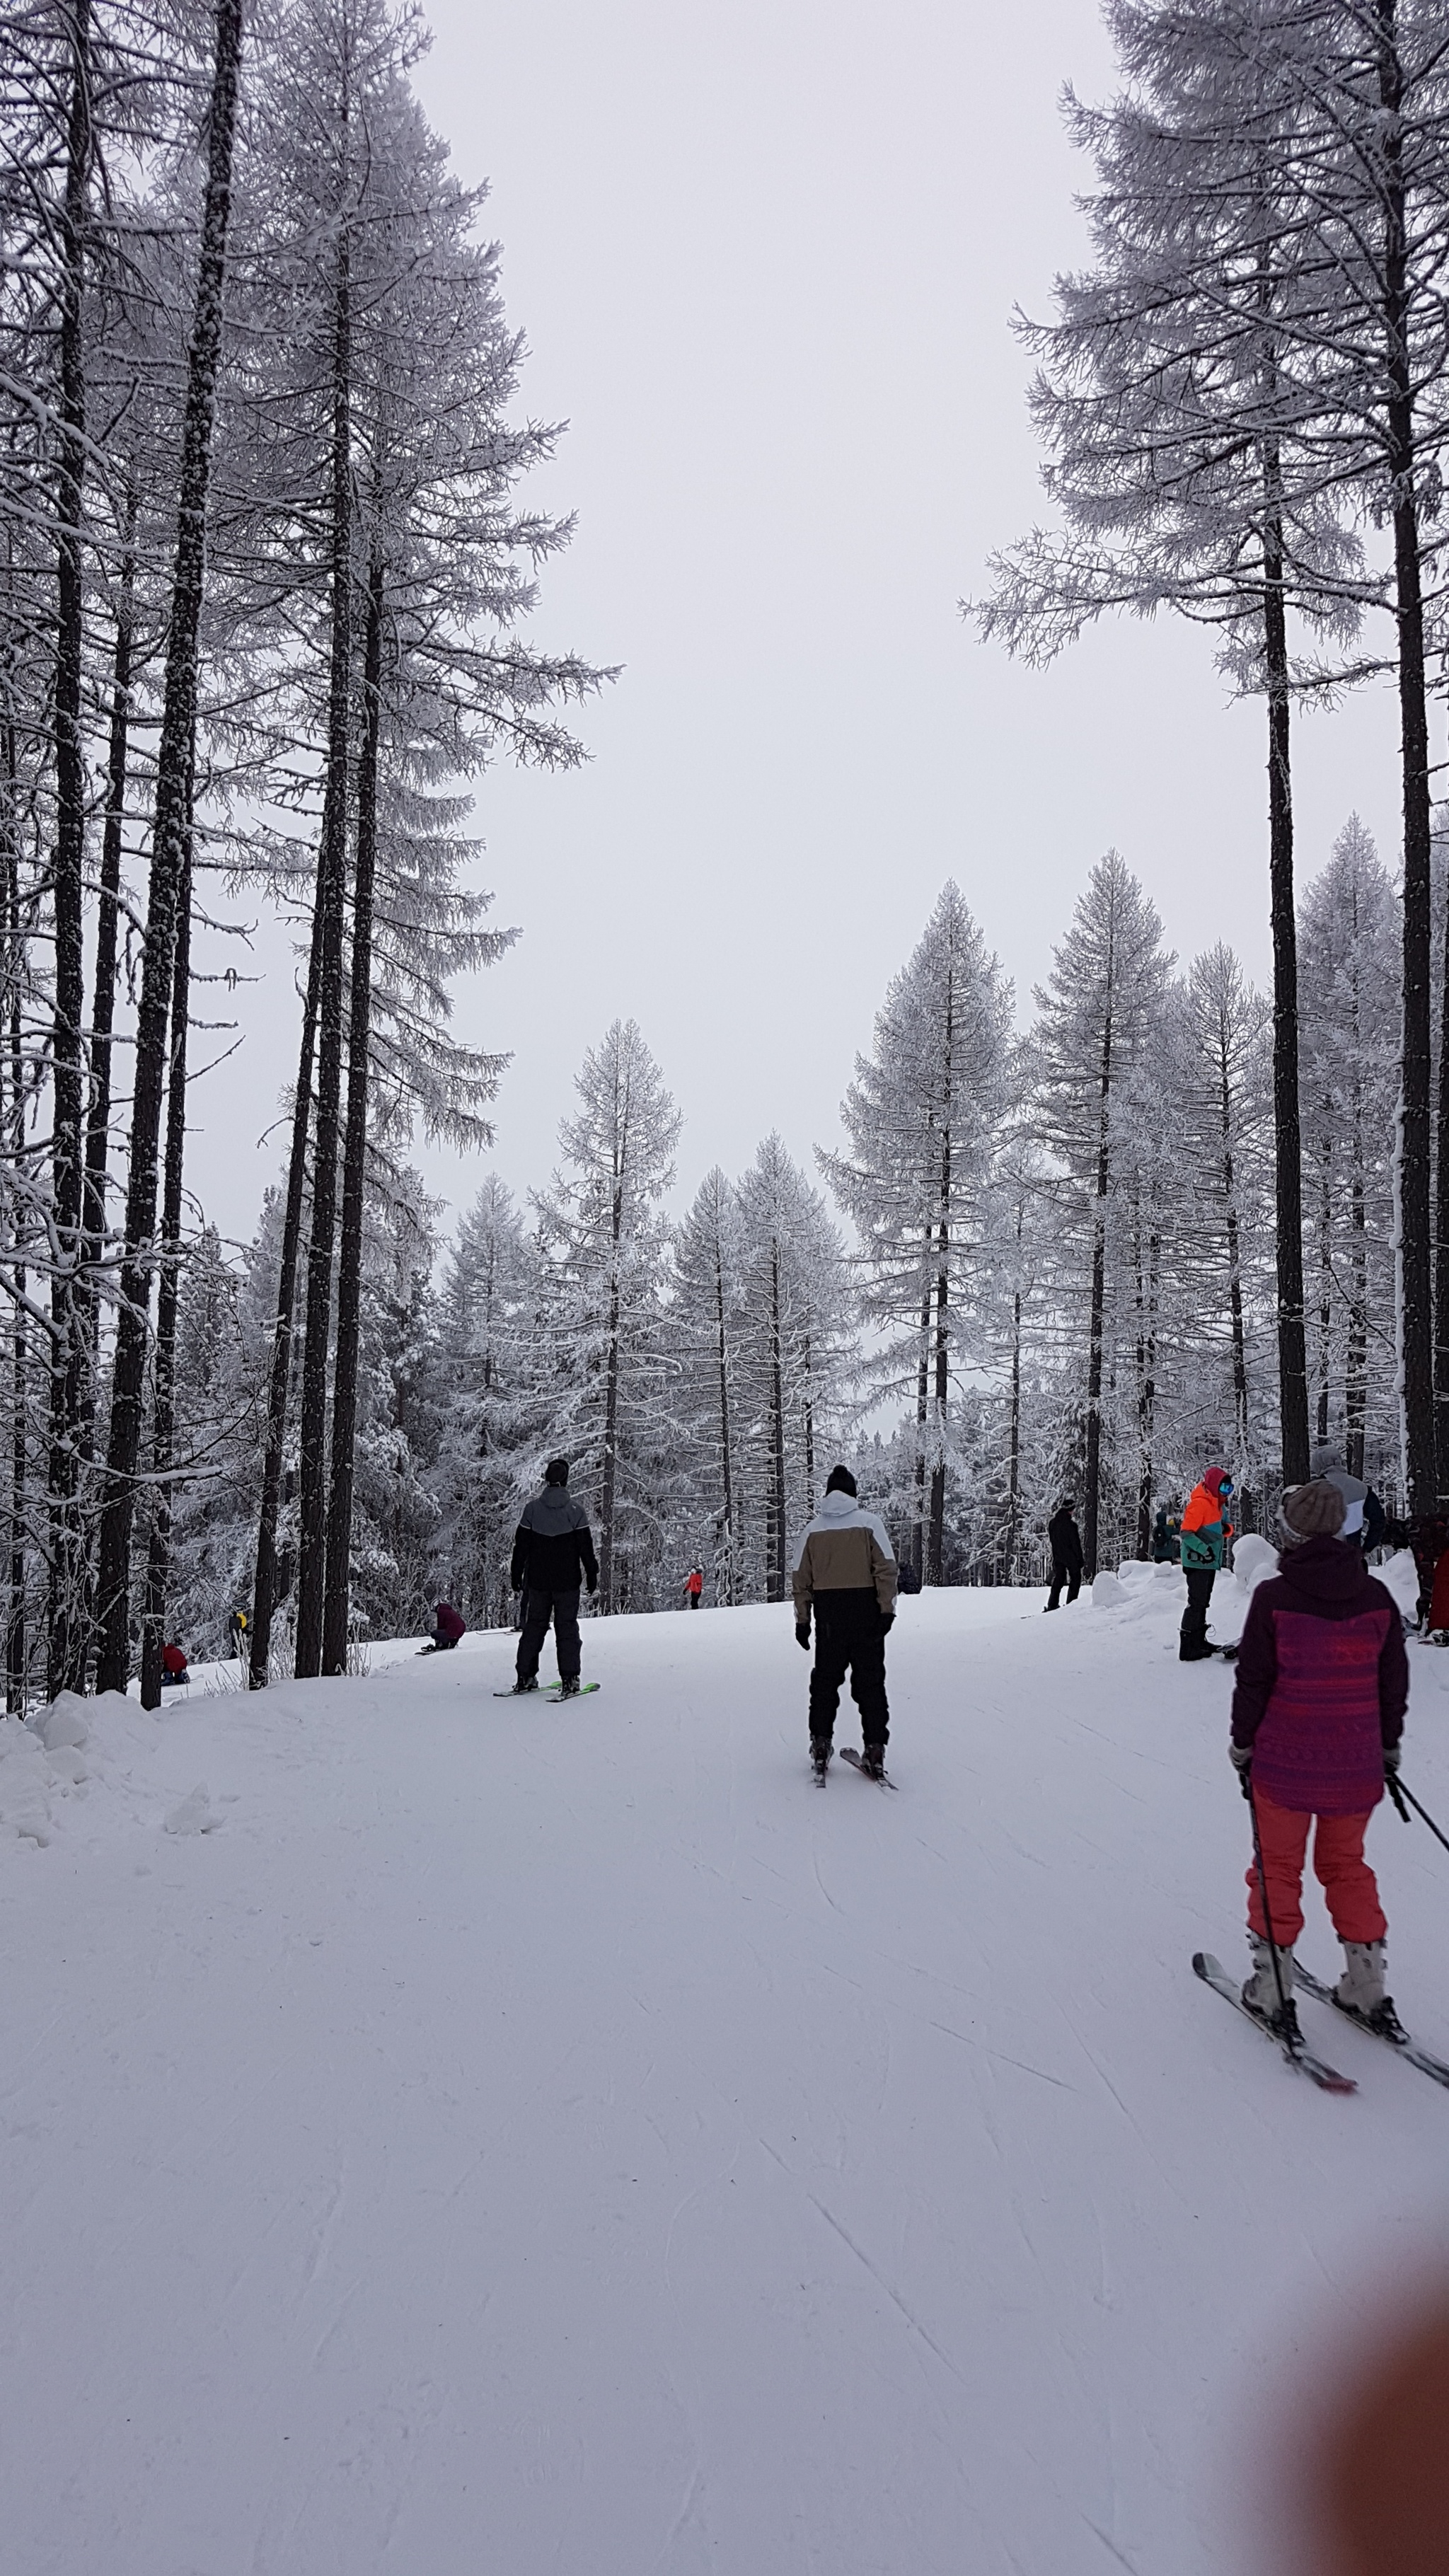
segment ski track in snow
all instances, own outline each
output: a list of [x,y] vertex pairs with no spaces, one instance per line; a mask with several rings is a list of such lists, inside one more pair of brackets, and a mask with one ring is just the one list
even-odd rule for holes
[[[117,1700],[87,1705],[88,1743],[51,1760],[26,1736],[0,1759],[0,1907],[6,1956],[0,2113],[11,2181],[0,2324],[7,2403],[0,2467],[4,2576],[1037,2576],[1240,2576],[1240,2434],[1326,2308],[1357,2298],[1365,2268],[1444,2241],[1449,2104],[1425,2078],[1307,2002],[1304,2025],[1362,2087],[1353,2102],[1315,2095],[1192,1977],[1193,1948],[1241,1958],[1246,1816],[1224,1752],[1231,1671],[1175,1662],[1176,1580],[1135,1578],[1123,1607],[1040,1613],[1040,1594],[931,1594],[905,1602],[890,1646],[893,1800],[835,1766],[822,1792],[807,1769],[805,1675],[786,1608],[590,1623],[585,1660],[605,1688],[580,1707],[494,1700],[513,1641],[485,1634],[421,1669],[408,1642],[377,1649],[367,1677],[243,1697],[215,1670],[154,1719]],[[1449,1859],[1384,1808],[1372,1827],[1400,2011],[1429,2048],[1449,2048],[1443,1934]],[[1432,1811],[1449,1811],[1448,1660],[1415,1648],[1406,1768]],[[1313,1881],[1303,1955],[1322,1972],[1336,1955]]]

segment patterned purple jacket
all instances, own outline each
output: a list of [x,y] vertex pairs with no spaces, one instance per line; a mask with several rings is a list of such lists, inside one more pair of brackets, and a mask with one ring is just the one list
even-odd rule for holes
[[1284,1551],[1279,1576],[1257,1585],[1238,1652],[1232,1715],[1233,1742],[1253,1749],[1252,1782],[1275,1804],[1294,1811],[1330,1815],[1366,1814],[1383,1796],[1383,1751],[1400,1741],[1408,1695],[1408,1669],[1399,1609],[1385,1587],[1369,1575],[1359,1547],[1321,1536]]

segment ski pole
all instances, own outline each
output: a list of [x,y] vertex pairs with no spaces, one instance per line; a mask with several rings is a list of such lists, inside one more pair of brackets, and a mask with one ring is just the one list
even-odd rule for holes
[[1271,1917],[1256,1802],[1252,1789],[1250,1773],[1246,1771],[1243,1776],[1251,1816],[1254,1851],[1261,1900],[1272,1962],[1284,2044],[1292,2054],[1301,2044],[1301,2040],[1292,2035],[1288,2015],[1288,2005]]
[[1396,1797],[1406,1799],[1444,1847],[1449,1850],[1449,1840],[1411,1790],[1390,1773],[1387,1777],[1389,1787]]

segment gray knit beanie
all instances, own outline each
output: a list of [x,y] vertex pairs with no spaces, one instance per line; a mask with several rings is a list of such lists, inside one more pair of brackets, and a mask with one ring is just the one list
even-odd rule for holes
[[1343,1526],[1347,1508],[1345,1498],[1338,1487],[1324,1480],[1313,1480],[1284,1492],[1281,1508],[1281,1519],[1291,1539],[1298,1540],[1323,1536],[1337,1537]]

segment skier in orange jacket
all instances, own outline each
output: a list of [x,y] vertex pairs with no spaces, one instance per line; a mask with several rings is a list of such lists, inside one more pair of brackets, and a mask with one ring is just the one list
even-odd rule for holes
[[1194,1490],[1181,1520],[1180,1559],[1185,1574],[1188,1596],[1180,1631],[1180,1661],[1200,1660],[1214,1651],[1207,1638],[1207,1616],[1216,1572],[1224,1565],[1233,1529],[1222,1507],[1233,1491],[1232,1478],[1224,1468],[1209,1468]]

